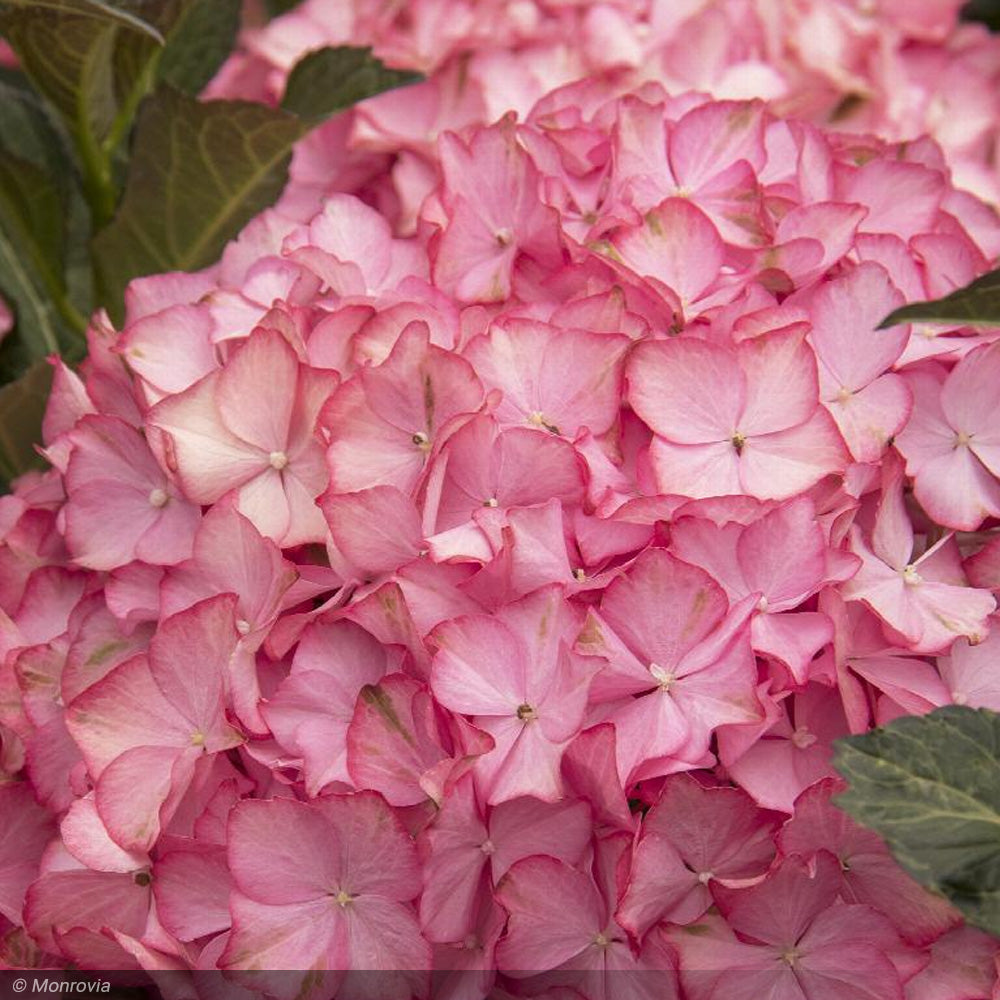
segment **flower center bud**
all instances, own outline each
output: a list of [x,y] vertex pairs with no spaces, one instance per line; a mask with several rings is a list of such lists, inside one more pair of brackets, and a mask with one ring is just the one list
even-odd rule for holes
[[746,436],[739,432],[735,432],[731,438],[731,442],[737,454],[740,454],[746,443]]
[[166,491],[160,488],[155,488],[149,493],[148,500],[149,504],[155,508],[162,508],[168,501],[169,497]]
[[247,635],[251,630],[251,625],[246,619],[236,619],[235,626],[238,632],[242,636]]
[[818,737],[810,732],[805,726],[799,726],[795,731],[791,738],[791,742],[799,749],[807,749],[818,741]]
[[538,717],[536,709],[529,704],[523,702],[517,709],[516,714],[518,719],[524,722],[532,721]]
[[904,582],[907,586],[917,586],[923,582],[922,578],[911,563],[900,572]]
[[277,471],[282,471],[288,464],[288,458],[284,451],[272,451],[269,456],[269,464]]
[[486,855],[492,855],[496,849],[491,839],[486,839],[480,846],[480,850]]
[[668,692],[676,679],[674,674],[655,663],[649,664],[649,671],[658,684],[660,689]]
[[958,691],[953,691],[951,694],[951,699],[954,704],[959,705],[965,705],[968,701],[968,696],[966,693]]
[[343,908],[345,908],[352,902],[355,897],[351,894],[340,888],[334,896],[334,902]]
[[411,440],[413,444],[423,451],[428,451],[430,447],[430,440],[427,434],[423,432],[417,432],[412,435]]
[[492,508],[498,508],[498,501],[495,497],[491,497],[483,501],[483,507]]
[[511,244],[513,240],[513,232],[508,228],[504,227],[497,230],[494,234],[495,241],[500,248],[505,248]]
[[973,437],[973,435],[963,431],[956,434],[954,446],[955,448],[962,447],[967,447],[970,443]]

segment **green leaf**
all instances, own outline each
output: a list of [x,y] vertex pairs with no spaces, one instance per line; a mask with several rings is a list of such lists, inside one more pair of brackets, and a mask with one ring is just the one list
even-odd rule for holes
[[166,46],[159,59],[157,80],[166,83],[183,92],[194,95],[199,93],[212,78],[233,49],[240,24],[241,0],[195,0],[187,5],[169,32]]
[[305,126],[291,114],[255,103],[235,101],[201,102],[164,86],[145,103],[139,115],[133,145],[133,158],[123,199],[114,221],[97,236],[93,244],[103,301],[115,319],[121,319],[124,288],[133,277],[159,272],[198,269],[215,262],[225,245],[244,224],[276,200],[285,183],[293,143],[304,134]]
[[4,0],[4,5],[12,9],[25,10],[45,10],[63,14],[72,14],[90,18],[97,21],[117,23],[138,32],[148,35],[160,45],[164,40],[155,27],[120,6],[98,0]]
[[61,115],[78,142],[99,143],[111,131],[121,104],[140,76],[146,63],[162,42],[162,36],[158,30],[140,19],[104,4],[55,0],[45,4],[11,4],[9,0],[0,7],[0,30],[13,46],[24,69],[39,91]]
[[[0,288],[15,307],[18,321],[14,336],[21,340],[21,366],[7,367],[6,376],[19,374],[28,363],[57,349],[67,350],[82,343],[83,315],[89,312],[89,296],[81,294],[76,305],[69,303],[65,277],[66,254],[76,257],[89,236],[81,197],[66,166],[68,151],[67,140],[57,129],[37,96],[12,75],[0,80],[0,242]],[[77,224],[73,238],[68,238],[68,222]]]
[[41,427],[52,378],[52,367],[44,361],[39,361],[20,378],[0,388],[0,476],[6,484],[29,469],[44,464],[33,445],[41,440]]
[[917,321],[959,324],[980,324],[990,326],[1000,326],[1000,268],[984,275],[967,286],[937,300],[914,303],[897,309],[882,321],[878,328],[883,329],[896,324]]
[[30,358],[40,358],[59,349],[66,337],[50,290],[62,286],[64,216],[62,199],[43,171],[28,162],[0,153],[0,288],[15,307],[18,333]]
[[849,781],[849,790],[837,798],[836,803],[861,823],[883,836],[898,862],[926,887],[945,896],[964,913],[968,922],[1000,936],[1000,713],[949,705],[924,716],[899,718],[885,727],[862,735],[847,737],[835,743],[834,766]]
[[264,0],[268,16],[272,19],[285,13],[298,6],[301,0]]
[[296,114],[306,121],[315,122],[367,98],[392,89],[419,81],[422,77],[417,72],[389,69],[371,54],[371,49],[341,46],[320,49],[307,55],[296,64],[288,79],[282,107]]

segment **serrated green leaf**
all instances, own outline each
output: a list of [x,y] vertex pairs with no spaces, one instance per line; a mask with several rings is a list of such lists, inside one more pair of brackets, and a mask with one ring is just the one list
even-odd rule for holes
[[240,24],[241,0],[195,0],[186,6],[169,32],[167,44],[159,59],[157,80],[166,83],[183,92],[193,95],[198,94],[211,79],[233,49]]
[[390,69],[373,56],[370,48],[340,46],[320,49],[305,56],[295,65],[288,79],[282,107],[307,121],[316,122],[374,95],[422,80],[421,74],[409,71]]
[[276,200],[286,181],[292,146],[305,132],[304,124],[290,114],[255,103],[235,101],[200,102],[169,88],[161,88],[141,109],[133,144],[133,158],[122,202],[113,222],[93,241],[103,302],[115,318],[121,318],[124,288],[131,278],[157,272],[198,269],[212,263],[243,225]]
[[19,379],[0,388],[0,477],[4,485],[30,469],[44,464],[34,448],[35,443],[41,441],[41,427],[52,378],[52,368],[46,361],[38,361]]
[[877,328],[882,329],[901,323],[914,322],[927,322],[1000,326],[1000,268],[984,275],[968,285],[940,299],[909,304],[894,311]]
[[947,897],[975,925],[1000,936],[1000,713],[949,705],[922,717],[904,717],[870,733],[844,738],[835,742],[834,766],[849,782],[849,790],[835,799],[837,805],[885,839],[898,862],[926,887]]

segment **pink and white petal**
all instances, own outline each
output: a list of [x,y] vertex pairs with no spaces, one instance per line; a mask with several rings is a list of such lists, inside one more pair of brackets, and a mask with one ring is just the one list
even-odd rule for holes
[[957,637],[964,636],[972,642],[979,642],[987,633],[989,617],[996,608],[996,600],[990,592],[977,589],[925,581],[918,586],[910,588],[914,602],[922,616],[923,631],[916,652],[942,652],[949,648]]
[[737,429],[747,399],[745,378],[733,351],[691,337],[672,340],[640,343],[632,353],[627,368],[628,400],[636,412],[656,434],[678,444],[704,444],[729,441]]
[[318,799],[312,806],[328,820],[332,836],[328,836],[326,853],[339,855],[335,862],[341,887],[352,893],[379,896],[399,902],[408,902],[419,894],[421,887],[421,871],[413,841],[399,817],[379,794],[368,790],[349,795],[336,795]]
[[877,331],[878,324],[891,312],[903,304],[903,296],[890,281],[888,274],[879,264],[864,262],[841,278],[822,284],[810,303],[812,326],[811,338],[818,355],[840,387],[856,392],[890,369],[901,355],[909,337],[909,329],[905,325]]
[[[110,836],[127,851],[143,853],[151,849],[161,834],[161,811],[171,794],[180,795],[186,790],[193,766],[192,753],[201,753],[197,747],[186,752],[170,747],[139,746],[125,752],[103,770],[95,788],[95,804]],[[180,773],[174,774],[177,765]]]
[[824,400],[825,406],[833,417],[854,459],[859,462],[876,462],[881,458],[889,441],[901,431],[909,419],[913,406],[912,394],[905,380],[893,373],[888,373],[848,396]]
[[737,346],[738,361],[746,379],[746,401],[736,429],[746,437],[772,434],[806,422],[815,411],[818,397],[818,376],[815,357],[804,339],[804,333],[779,331],[743,340]]
[[654,437],[649,447],[649,457],[658,491],[664,494],[672,494],[699,499],[737,495],[745,492],[740,475],[740,455],[729,440],[700,444],[677,444],[660,437]]
[[420,928],[411,908],[377,894],[361,894],[344,908],[343,915],[346,925],[346,974],[343,987],[344,995],[366,1000],[385,1000],[425,995],[427,975],[431,962],[430,946],[420,933]]
[[291,513],[285,488],[285,474],[269,466],[243,483],[232,495],[235,506],[257,529],[264,536],[282,545],[291,525]]
[[725,256],[723,243],[716,228],[704,213],[687,199],[673,198],[666,200],[646,214],[642,225],[619,230],[612,235],[610,241],[619,259],[635,274],[661,282],[678,296],[684,312],[717,280]]
[[751,623],[752,642],[754,650],[764,656],[775,658],[787,666],[795,686],[801,686],[808,682],[810,674],[810,664],[823,647],[833,640],[834,632],[832,623],[826,615],[818,612],[793,612],[795,613],[758,615]]
[[[1000,396],[1000,344],[984,344],[965,355],[948,376],[941,390],[941,409],[947,422],[958,432],[1000,442],[995,423],[996,411]],[[999,463],[994,471],[1000,471]]]
[[172,306],[127,325],[117,346],[130,368],[162,394],[174,395],[189,387],[219,366],[212,338],[215,325],[208,311],[203,307],[182,304]]
[[[127,564],[138,558],[137,549],[145,534],[154,528],[160,516],[160,509],[149,502],[149,491],[115,482],[93,482],[79,487],[72,492],[65,506],[65,534],[67,545],[77,564],[95,570],[111,570]],[[193,513],[195,523],[198,515],[197,508],[184,504],[185,508]]]
[[284,452],[288,444],[292,410],[296,396],[298,372],[298,360],[294,351],[282,335],[272,330],[256,330],[233,354],[217,377],[215,397],[220,418],[226,429],[242,441],[264,453]]
[[[526,652],[518,638],[501,621],[473,614],[442,624],[432,635],[439,648],[432,665],[431,686],[436,699],[444,706],[460,713],[481,716],[509,716],[516,719],[516,711],[527,695]],[[483,650],[489,650],[489,664],[483,662]]]
[[938,659],[938,669],[943,680],[950,692],[951,700],[958,704],[967,704],[975,708],[987,708],[1000,712],[1000,679],[995,668],[997,651],[1000,646],[1000,631],[993,627],[985,640],[974,646],[964,640],[957,640],[950,649],[949,655]]
[[363,578],[390,572],[417,557],[422,544],[420,519],[413,501],[393,486],[378,486],[355,493],[326,494],[320,504],[335,545]]
[[798,498],[778,507],[744,529],[736,544],[736,554],[746,585],[744,592],[760,592],[766,599],[768,609],[778,611],[794,607],[816,588],[824,576],[826,565],[826,549],[822,531],[817,521],[815,506],[808,498]]
[[164,696],[154,679],[145,657],[138,656],[123,664],[79,695],[67,708],[67,727],[80,748],[93,776],[98,778],[104,769],[121,754],[136,747],[158,747],[180,749],[191,745],[191,725]]
[[138,561],[158,565],[175,565],[189,558],[192,554],[194,538],[201,520],[201,512],[198,507],[177,496],[172,496],[160,511],[157,520],[145,530],[135,547],[135,556]]
[[223,594],[203,601],[162,621],[149,649],[149,667],[155,681],[166,698],[191,725],[193,732],[201,734],[202,742],[212,751],[236,745],[239,739],[224,723],[225,691],[228,668],[239,638],[235,623],[236,594]]
[[914,481],[914,493],[924,510],[938,523],[957,530],[974,531],[986,518],[1000,515],[1000,484],[987,470],[969,447],[953,445],[940,456],[922,462]]
[[528,796],[501,803],[492,810],[489,827],[490,839],[496,849],[490,857],[495,882],[516,862],[531,855],[544,855],[562,860],[571,865],[579,865],[591,840],[592,831],[590,809],[587,802],[567,800],[548,804]]
[[163,468],[175,471],[186,496],[197,503],[206,504],[214,503],[226,492],[239,486],[268,467],[268,456],[260,450],[247,444],[227,430],[223,424],[215,403],[216,375],[210,375],[184,392],[161,401],[147,414],[147,428],[150,445]]
[[554,802],[562,798],[564,793],[560,771],[560,763],[564,745],[551,742],[544,734],[537,720],[523,721],[513,714],[509,717],[476,718],[477,725],[495,740],[494,749],[477,758],[474,771],[478,783],[487,802],[493,806],[507,800],[529,795],[547,802]]
[[[342,919],[328,897],[281,905],[262,904],[234,890],[230,898],[233,928],[228,944],[219,961],[219,968],[238,970],[304,970],[337,967],[334,943],[340,939],[342,952],[343,931],[336,926]],[[302,981],[296,976],[284,976],[279,978],[286,989],[288,1000],[299,994]],[[301,972],[303,979],[309,973]]]
[[680,750],[690,738],[691,730],[687,719],[679,705],[667,692],[658,689],[631,701],[615,711],[609,718],[615,725],[617,736],[618,773],[624,785],[628,785],[633,774],[645,763],[667,757]]
[[847,450],[835,425],[826,410],[818,410],[805,424],[775,433],[748,438],[739,457],[740,481],[745,492],[759,499],[786,499],[813,486],[826,475],[842,471],[849,461]]
[[60,823],[60,832],[64,846],[80,863],[91,869],[112,872],[130,873],[148,865],[148,858],[144,852],[127,851],[112,840],[105,825],[98,812],[93,796],[88,796],[74,801]]
[[55,834],[56,829],[50,814],[39,805],[27,783],[13,782],[0,785],[0,809],[5,820],[0,833],[0,914],[15,925],[21,923],[25,892],[38,875],[40,859],[48,841]]

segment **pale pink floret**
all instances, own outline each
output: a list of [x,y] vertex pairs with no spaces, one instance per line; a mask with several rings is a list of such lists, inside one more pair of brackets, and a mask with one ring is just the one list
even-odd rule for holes
[[556,214],[538,199],[538,171],[517,141],[513,115],[491,127],[478,130],[468,146],[452,133],[443,134],[440,145],[441,167],[444,175],[442,232],[432,254],[435,285],[462,302],[501,301],[510,296],[513,266],[522,252],[552,263],[560,260]]
[[956,640],[946,655],[938,658],[937,666],[951,701],[955,704],[1000,711],[1000,673],[997,669],[997,652],[1000,647],[1000,634],[992,628],[989,635],[983,642],[974,645],[962,638]]
[[897,438],[897,446],[905,458],[907,474],[914,478],[914,491],[925,510],[940,524],[957,529],[974,530],[987,517],[1000,515],[1000,484],[995,477],[1000,471],[1000,432],[996,424],[997,405],[1000,400],[1000,345],[982,345],[965,356],[945,378],[939,369],[917,370],[909,377],[915,400],[913,417]]
[[88,416],[79,421],[69,436],[73,446],[65,478],[67,502],[64,508],[66,541],[78,564],[92,569],[110,570],[136,560],[154,564],[175,564],[188,557],[200,518],[199,508],[186,499],[160,468],[139,432],[114,417]]
[[410,495],[422,476],[428,457],[440,449],[451,433],[482,404],[482,387],[471,366],[461,358],[431,344],[428,326],[422,322],[412,322],[404,328],[386,360],[376,367],[365,367],[341,386],[324,409],[319,423],[328,430],[330,442],[327,455],[332,493],[353,492],[381,485],[392,486]]
[[989,615],[995,610],[996,602],[989,592],[968,587],[959,567],[957,573],[948,558],[949,545],[954,548],[954,540],[947,536],[914,560],[914,532],[903,505],[901,470],[885,466],[883,492],[876,511],[874,528],[870,540],[866,540],[859,526],[851,527],[851,547],[863,562],[858,574],[842,587],[845,600],[862,600],[896,633],[903,637],[914,652],[942,652],[960,635],[977,642],[986,636]]
[[739,601],[753,593],[760,596],[751,628],[753,647],[760,654],[777,660],[787,667],[795,684],[805,684],[814,655],[833,638],[833,626],[824,614],[809,610],[795,610],[829,583],[851,577],[861,562],[827,547],[812,501],[804,497],[786,502],[746,527],[733,522],[720,527],[701,519],[679,518],[671,533],[671,548],[678,556],[707,570],[725,588],[730,601]]
[[889,441],[904,427],[911,410],[911,394],[904,380],[889,370],[905,349],[909,334],[907,325],[884,330],[874,330],[888,314],[903,304],[903,297],[890,282],[884,270],[874,263],[863,263],[843,277],[821,285],[809,304],[812,327],[810,338],[818,356],[821,400],[834,418],[854,458],[862,462],[877,462]]
[[174,473],[186,496],[195,503],[212,504],[227,495],[262,534],[287,547],[325,538],[325,525],[314,501],[327,482],[322,446],[315,432],[316,416],[337,382],[334,375],[301,365],[295,353],[280,334],[268,330],[254,333],[233,355],[221,370],[206,377],[182,393],[163,400],[147,415],[150,441],[163,467]]
[[827,412],[819,406],[816,360],[801,334],[776,332],[726,348],[688,337],[641,344],[632,354],[628,368],[629,402],[655,433],[649,456],[660,491],[698,498],[745,493],[760,499],[784,499],[806,489],[847,463],[843,442]]
[[[562,587],[551,586],[502,609],[495,617],[467,616],[443,624],[432,635],[438,650],[432,665],[431,687],[436,699],[448,709],[471,716],[475,725],[492,735],[496,747],[478,760],[474,772],[486,802],[495,804],[526,794],[548,801],[559,799],[563,788],[559,768],[563,749],[582,726],[589,684],[598,663],[570,650],[583,618],[566,604]],[[491,651],[484,660],[483,650]]]
[[756,693],[756,670],[750,650],[748,620],[758,594],[730,608],[724,592],[703,570],[675,558],[663,550],[651,549],[644,553],[625,576],[619,577],[604,591],[599,610],[591,611],[576,646],[583,652],[604,657],[609,664],[595,677],[591,699],[615,705],[611,718],[616,728],[619,775],[627,782],[688,766],[670,760],[700,761],[706,753],[712,733],[719,725],[753,723],[764,717]]
[[621,393],[622,360],[630,339],[622,335],[592,333],[586,330],[562,329],[532,320],[510,319],[490,327],[487,334],[472,341],[463,353],[487,387],[503,390],[503,397],[493,414],[502,425],[526,425],[574,438],[584,427],[596,436],[607,432],[617,417]]
[[234,599],[230,594],[207,600],[165,621],[151,644],[148,657],[140,655],[126,662],[77,697],[67,709],[67,725],[96,783],[96,806],[115,841],[127,849],[149,850],[187,790],[199,757],[237,746],[242,738],[225,719],[227,667],[238,637],[234,623]]

